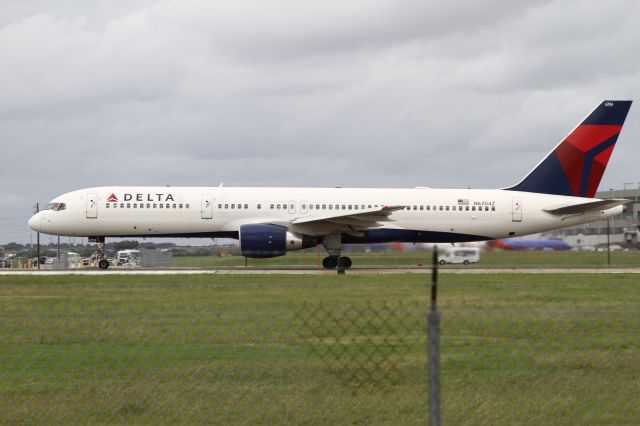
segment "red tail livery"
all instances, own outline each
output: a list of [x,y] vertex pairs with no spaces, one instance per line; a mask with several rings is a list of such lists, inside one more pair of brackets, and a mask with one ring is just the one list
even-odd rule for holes
[[508,190],[593,198],[596,192],[632,102],[628,101],[604,101],[560,143],[537,167],[518,184]]

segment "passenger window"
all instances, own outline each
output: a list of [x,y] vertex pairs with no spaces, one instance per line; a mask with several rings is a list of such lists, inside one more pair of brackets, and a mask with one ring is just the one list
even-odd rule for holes
[[120,208],[124,208],[124,203],[121,203],[120,206]]
[[485,211],[489,211],[489,206],[485,206]]
[[[179,204],[179,209],[182,209],[183,208],[183,204]],[[220,205],[219,203],[218,208],[221,209],[221,204]]]
[[417,206],[415,204],[413,207],[413,210],[417,210]]
[[452,206],[452,210],[455,211],[456,210],[456,206]]
[[117,208],[118,206],[118,204],[117,203],[113,203],[113,208]]
[[329,210],[332,210],[333,209],[333,205],[329,205]]
[[446,211],[449,211],[449,206],[446,206]]
[[492,207],[491,205],[491,210],[493,211],[497,210],[496,209],[494,204]]
[[476,206],[472,206],[472,211],[476,211]]
[[281,209],[281,205],[279,204],[277,204],[276,207],[278,210]]
[[322,206],[322,210],[326,210],[326,205],[323,204]]
[[225,209],[228,209],[229,207],[228,203],[227,205],[226,203],[224,206]]
[[163,208],[164,206],[161,202],[159,205],[159,208]]
[[231,209],[235,209],[235,204],[231,204]]
[[154,209],[157,208],[157,204],[154,203],[153,206]]
[[185,206],[185,208],[189,209],[190,205],[188,202]]
[[126,207],[129,208],[131,208],[131,204],[129,203],[127,203]]
[[137,203],[133,203],[133,208],[137,208]]
[[110,205],[108,202],[106,205],[106,208],[109,208],[110,206]]
[[439,210],[442,211],[443,210],[443,206],[439,206]]
[[354,205],[354,209],[357,210],[358,210],[358,205]]
[[[222,209],[222,204],[218,204],[218,209]],[[184,205],[180,204],[180,208],[184,207],[182,206]]]
[[465,206],[465,210],[468,211],[469,211],[469,206]]
[[426,207],[426,210],[430,210],[430,206],[428,204]]
[[421,205],[419,209],[422,210],[424,210],[424,206]]
[[244,209],[248,209],[248,204],[244,204]]
[[261,204],[257,204],[257,209],[261,209]]

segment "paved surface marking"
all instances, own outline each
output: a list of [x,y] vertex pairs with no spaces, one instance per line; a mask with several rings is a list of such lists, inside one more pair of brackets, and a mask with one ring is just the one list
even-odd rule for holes
[[[336,275],[336,270],[302,269],[249,269],[173,269],[165,270],[125,269],[96,270],[0,270],[0,276],[14,275],[12,276],[35,275],[41,276],[74,275],[100,276],[107,275],[207,275],[211,274],[224,275]],[[439,268],[439,273],[450,274],[505,274],[509,273],[528,274],[575,274],[582,273],[605,274],[640,274],[640,268],[572,268],[562,269],[558,268],[538,269],[532,269],[519,268],[515,269],[503,268],[496,269],[478,268]],[[407,273],[424,274],[431,274],[431,268],[408,268],[404,269],[398,268],[387,269],[383,268],[355,268],[345,271],[348,275],[356,274],[360,275],[373,274],[403,274]]]

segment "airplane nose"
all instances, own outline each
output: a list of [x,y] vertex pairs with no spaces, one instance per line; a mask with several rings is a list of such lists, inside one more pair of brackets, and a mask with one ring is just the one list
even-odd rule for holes
[[37,213],[31,217],[28,222],[28,226],[33,230],[37,232],[40,232],[41,228],[41,221],[42,215],[39,213]]

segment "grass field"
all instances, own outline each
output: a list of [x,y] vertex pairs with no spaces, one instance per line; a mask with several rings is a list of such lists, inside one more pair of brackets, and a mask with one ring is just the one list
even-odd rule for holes
[[[111,276],[0,276],[0,423],[8,424],[424,424],[426,415],[426,375],[422,316],[428,300],[428,275],[401,274],[389,276],[364,275],[340,276]],[[442,316],[442,423],[455,425],[540,424],[632,425],[640,422],[640,276],[629,274],[597,275],[447,275],[441,277],[439,303]],[[367,361],[357,354],[335,355],[335,366],[317,356],[314,346],[330,344],[341,332],[362,348],[393,352],[398,338],[411,342],[390,364],[399,374],[359,383],[347,381],[338,371]],[[386,305],[403,317],[413,317],[392,334],[371,325],[379,307]],[[311,312],[321,303],[327,312],[359,311],[355,323],[332,322]],[[324,322],[321,336],[300,325],[300,316],[312,323]],[[328,326],[338,334],[326,335]]]
[[[479,263],[470,266],[456,265],[446,265],[447,268],[576,268],[608,267],[607,252],[555,252],[533,251],[496,251],[483,253]],[[431,253],[427,251],[417,252],[365,253],[349,253],[355,267],[415,267],[419,264],[430,264],[431,258]],[[248,265],[252,267],[292,267],[313,268],[318,266],[318,257],[316,253],[300,253],[292,252],[285,256],[267,259],[248,259]],[[196,268],[212,268],[244,266],[245,259],[241,256],[219,257],[174,257],[174,263],[175,267]],[[611,265],[615,267],[640,267],[640,251],[613,251],[611,255]],[[326,255],[322,251],[321,258]]]

